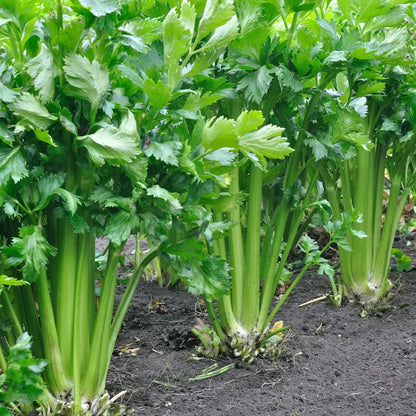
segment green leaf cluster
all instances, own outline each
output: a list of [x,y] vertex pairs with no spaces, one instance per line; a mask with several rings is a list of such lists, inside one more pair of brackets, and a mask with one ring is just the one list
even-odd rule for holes
[[0,374],[0,413],[6,415],[12,415],[11,411],[6,409],[5,405],[14,403],[20,405],[29,405],[40,399],[45,393],[45,385],[41,377],[43,371],[47,364],[45,360],[34,358],[31,352],[31,340],[28,334],[24,333],[18,339],[15,345],[12,346],[7,360],[7,370]]

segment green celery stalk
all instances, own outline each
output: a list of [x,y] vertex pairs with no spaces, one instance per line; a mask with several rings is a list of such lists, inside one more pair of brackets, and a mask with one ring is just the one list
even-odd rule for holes
[[64,393],[69,390],[70,385],[66,377],[61,357],[59,343],[56,328],[49,288],[48,281],[45,268],[40,273],[36,285],[38,291],[39,309],[39,313],[42,330],[42,337],[45,357],[49,362],[46,371],[50,389],[55,395],[58,395]]
[[246,249],[245,254],[245,276],[243,286],[243,303],[244,307],[241,313],[241,324],[246,330],[251,331],[255,328],[259,312],[260,276],[260,240],[261,218],[262,172],[260,168],[252,164],[250,175],[249,190],[247,224]]
[[[243,235],[241,225],[241,217],[240,206],[237,204],[228,212],[229,220],[236,224],[229,230],[229,260],[231,268],[232,288],[231,296],[232,298],[231,302],[233,310],[233,315],[238,319],[240,319],[242,313],[243,299],[244,264],[244,252]],[[239,180],[239,169],[237,167],[232,170],[231,174],[232,178],[229,189],[231,194],[236,195],[240,191]],[[227,259],[225,252],[222,258]]]
[[2,369],[3,373],[6,372],[7,368],[7,362],[1,346],[0,344],[0,368]]
[[56,326],[64,369],[67,377],[71,378],[73,374],[73,364],[72,360],[73,348],[73,334],[75,310],[74,304],[78,255],[78,236],[74,232],[72,225],[67,217],[59,221],[58,242],[57,247],[58,249],[56,285],[56,293],[54,294],[56,299]]
[[86,233],[78,235],[78,260],[75,287],[73,339],[73,354],[72,358],[75,412],[81,411],[81,377],[83,369],[86,368],[90,349],[90,321],[87,316],[90,310],[90,303],[91,297],[89,292],[91,287],[90,281],[95,279],[90,274],[90,249],[92,237]]
[[118,262],[122,247],[114,245],[110,242],[106,269],[103,282],[94,329],[92,337],[90,352],[84,374],[81,380],[81,391],[82,399],[87,401],[98,394],[102,393],[101,388],[103,383],[101,378],[105,372],[102,368],[107,368],[107,363],[110,333],[111,321],[116,283]]

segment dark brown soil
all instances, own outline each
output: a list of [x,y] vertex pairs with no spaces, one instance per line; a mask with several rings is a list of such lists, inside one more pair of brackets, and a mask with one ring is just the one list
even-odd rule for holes
[[[395,282],[394,295],[387,309],[361,318],[362,309],[355,304],[337,308],[324,301],[300,307],[302,303],[316,298],[329,292],[325,277],[312,273],[301,282],[281,311],[279,318],[287,325],[293,324],[291,344],[293,359],[275,363],[259,358],[249,367],[229,358],[222,358],[217,361],[220,368],[234,361],[235,367],[221,375],[200,381],[189,380],[213,364],[214,360],[188,361],[195,349],[183,342],[196,317],[207,320],[198,299],[189,294],[173,289],[160,289],[155,282],[142,282],[128,313],[110,368],[107,387],[112,396],[122,391],[127,391],[120,399],[135,414],[146,416],[169,415],[185,416],[208,415],[250,416],[254,415],[375,416],[416,416],[416,269],[401,274],[393,272],[391,277]],[[406,250],[408,254],[416,255],[413,242]]]

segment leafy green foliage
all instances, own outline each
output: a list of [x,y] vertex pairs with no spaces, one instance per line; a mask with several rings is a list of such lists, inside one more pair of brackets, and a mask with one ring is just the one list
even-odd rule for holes
[[28,282],[14,278],[8,277],[4,275],[0,275],[0,286],[18,286],[27,285],[28,283]]
[[411,258],[408,256],[404,254],[402,250],[395,248],[392,249],[392,254],[396,259],[397,263],[396,268],[398,272],[409,271],[412,267]]
[[22,265],[22,273],[25,280],[31,283],[36,280],[37,277],[41,270],[45,268],[48,262],[48,256],[52,255],[56,255],[56,249],[49,244],[45,238],[40,227],[30,226],[20,228],[19,237],[14,237],[12,246],[2,248],[1,250],[8,258],[9,265],[14,266]]
[[281,137],[284,129],[271,125],[258,128],[265,121],[260,111],[242,112],[236,121],[222,117],[210,120],[204,125],[202,133],[201,142],[207,151],[212,151],[224,147],[229,148],[249,154],[256,155],[265,165],[265,158],[276,159],[282,159],[293,151],[284,137]]
[[[175,277],[180,277],[187,285],[191,293],[198,294],[203,294],[206,299],[210,300],[217,299],[229,293],[230,285],[229,269],[224,259],[213,256],[200,260],[196,258],[189,259],[189,263],[184,263],[180,261],[173,266],[175,271]],[[177,252],[176,247],[171,250]]]
[[[2,374],[0,374],[0,401],[7,404],[12,403],[27,405],[32,403],[39,399],[45,392],[45,386],[41,377],[41,374],[47,364],[45,360],[41,360],[33,357],[31,351],[31,343],[30,336],[25,332],[11,348],[7,361],[7,370]],[[8,414],[4,407],[0,408],[0,412],[5,415],[12,414],[10,411]]]
[[91,62],[85,57],[75,54],[70,54],[65,59],[65,66],[63,67],[68,85],[66,92],[69,96],[90,102],[92,108],[92,112],[95,112],[98,108],[99,103],[109,87],[109,75],[107,70],[101,67],[98,61],[94,60]]
[[95,133],[83,136],[78,136],[76,139],[81,145],[87,149],[92,161],[97,165],[102,165],[106,162],[116,166],[134,160],[141,152],[138,146],[137,140],[130,134],[113,126],[110,126],[100,129]]
[[27,124],[31,129],[38,128],[42,130],[46,130],[57,120],[56,116],[50,114],[47,109],[39,102],[35,96],[27,92],[24,92],[19,95],[20,96],[9,105],[10,110],[14,112],[16,115],[21,117],[24,126],[27,122]]

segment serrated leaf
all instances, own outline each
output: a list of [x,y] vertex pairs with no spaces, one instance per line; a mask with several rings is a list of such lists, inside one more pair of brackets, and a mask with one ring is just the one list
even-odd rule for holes
[[141,150],[136,139],[129,134],[116,128],[113,125],[108,127],[99,129],[97,132],[89,135],[76,137],[76,141],[78,141],[80,145],[86,148],[93,162],[98,165],[102,165],[106,162],[112,165],[121,165],[124,163],[128,163],[135,159],[141,152]]
[[233,166],[237,156],[237,154],[233,149],[225,148],[220,148],[211,152],[204,156],[204,159],[208,160],[212,162],[216,162],[222,166]]
[[115,11],[119,9],[120,4],[118,0],[78,0],[82,6],[90,10],[93,15],[99,17],[104,16]]
[[177,78],[180,70],[179,63],[180,58],[186,53],[188,52],[192,38],[189,28],[181,20],[178,16],[176,9],[172,9],[166,17],[163,23],[163,41],[165,66],[168,73],[169,83],[172,87],[176,86],[178,80]]
[[382,131],[391,131],[396,133],[400,133],[400,127],[398,123],[390,119],[387,118],[383,120],[383,122],[381,128]]
[[335,273],[335,271],[334,269],[329,263],[326,259],[321,259],[326,261],[323,262],[319,262],[318,274],[322,275],[324,274],[330,277],[334,277]]
[[235,123],[235,127],[239,136],[242,136],[247,133],[251,132],[259,127],[263,124],[265,120],[261,111],[248,111],[246,110],[240,114]]
[[304,87],[301,81],[297,77],[297,75],[281,64],[280,66],[272,69],[272,70],[276,75],[282,88],[288,88],[294,92],[298,92],[302,91]]
[[99,63],[95,60],[91,62],[85,57],[73,53],[66,56],[64,60],[65,62],[64,69],[65,77],[69,85],[65,90],[69,96],[88,101],[91,105],[92,111],[96,111],[102,98],[109,88],[109,75],[108,70],[101,67]]
[[402,25],[406,17],[405,13],[401,7],[395,7],[387,12],[380,15],[376,17],[371,21],[366,24],[363,28],[363,33],[368,33],[380,28],[400,26]]
[[[15,402],[24,405],[29,405],[33,402],[39,399],[46,389],[40,374],[44,369],[47,364],[46,360],[41,360],[33,357],[31,351],[31,341],[28,333],[24,333],[17,338],[14,345],[11,346],[7,358],[7,371],[0,376],[0,402],[7,403]],[[7,383],[7,389],[2,390],[3,383]],[[3,416],[8,413],[2,413]]]
[[140,224],[140,219],[136,212],[120,211],[110,216],[108,225],[107,225],[105,230],[107,238],[115,245],[120,246],[127,240],[132,233],[136,232]]
[[166,189],[162,188],[158,185],[155,185],[147,189],[147,195],[152,196],[152,197],[161,199],[167,202],[173,210],[178,210],[182,209],[182,205],[180,203],[177,198],[176,198],[170,193]]
[[232,16],[230,20],[226,23],[215,30],[212,35],[209,39],[198,51],[202,51],[215,48],[219,49],[227,45],[237,37],[239,29],[238,25],[238,21],[236,16]]
[[177,166],[179,162],[178,157],[180,153],[180,149],[182,148],[182,143],[173,141],[165,142],[160,142],[152,141],[149,146],[144,152],[148,157],[152,156],[156,158],[154,159],[160,160],[170,165]]
[[1,285],[6,286],[21,286],[29,284],[29,283],[23,280],[10,277],[9,277],[5,275],[0,275],[0,287]]
[[179,256],[184,259],[188,261],[195,260],[195,259],[200,260],[204,259],[206,256],[205,251],[205,247],[202,241],[194,239],[188,239],[180,241],[168,245],[165,249],[166,252],[173,255]]
[[27,70],[29,74],[34,80],[34,84],[35,88],[39,93],[40,100],[43,104],[49,102],[53,97],[55,90],[55,83],[54,79],[56,75],[56,71],[53,60],[53,55],[44,43],[42,43],[40,52],[37,56],[29,60]]
[[273,159],[282,159],[293,151],[290,147],[285,137],[280,137],[284,129],[271,125],[267,125],[256,131],[248,133],[243,136],[239,139],[239,149],[248,152],[253,153],[257,156],[261,157],[265,157]]
[[41,228],[33,226],[20,228],[19,233],[20,237],[14,237],[12,240],[12,246],[2,248],[1,250],[7,257],[7,263],[14,265],[18,265],[22,264],[22,274],[24,279],[30,283],[34,282],[37,278],[41,270],[45,268],[48,262],[48,256],[52,256],[56,255],[57,250],[48,243],[44,237]]
[[321,19],[316,19],[316,21],[322,29],[324,29],[328,35],[334,45],[339,39],[339,36],[337,32],[337,28],[336,24],[333,20],[329,21]]
[[138,138],[139,136],[137,129],[137,125],[136,120],[133,113],[130,111],[126,111],[122,117],[121,122],[119,126],[119,130],[126,133],[133,137],[134,137]]
[[323,63],[326,64],[332,63],[343,62],[347,61],[347,51],[341,51],[335,50],[337,51],[331,51],[331,53],[324,59]]
[[56,190],[63,185],[66,176],[62,173],[57,174],[51,174],[42,176],[38,181],[37,185],[38,193],[38,200],[30,201],[35,204],[33,211],[38,211],[43,209],[47,206],[49,201],[53,195]]
[[181,6],[180,19],[184,27],[188,30],[191,35],[192,36],[194,32],[196,19],[197,15],[194,5],[189,2],[186,0],[182,1]]
[[227,0],[220,2],[217,0],[207,0],[205,6],[203,14],[201,19],[199,23],[198,34],[198,39],[201,40],[217,28],[225,24],[234,14],[234,5],[232,0]]
[[53,194],[58,196],[62,201],[65,208],[71,215],[75,215],[77,209],[81,204],[81,198],[78,196],[62,188],[58,188],[53,191]]
[[207,92],[201,96],[200,90],[196,92],[189,95],[182,109],[187,111],[196,112],[216,102],[225,96],[219,93],[212,93]]
[[57,146],[53,141],[52,137],[51,136],[48,131],[42,130],[35,128],[34,131],[36,138],[39,140],[55,147]]
[[327,157],[328,153],[328,150],[326,146],[317,139],[313,137],[305,140],[305,144],[311,147],[313,153],[315,158],[317,161]]
[[184,71],[184,76],[189,77],[193,77],[200,74],[209,67],[222,55],[226,48],[225,46],[221,47],[215,47],[205,50],[198,54],[195,60],[191,66]]
[[337,91],[342,92],[342,94],[339,98],[340,102],[341,101],[344,105],[348,99],[349,93],[350,91],[348,79],[345,73],[338,73],[336,77],[336,85]]
[[148,159],[145,157],[138,157],[131,162],[127,164],[122,167],[123,170],[133,183],[137,186],[145,188],[145,182],[147,177]]
[[229,290],[231,285],[229,273],[229,267],[227,263],[222,258],[211,256],[203,261],[200,268],[205,278],[205,283],[206,285],[203,292],[207,299],[214,299],[229,293]]
[[371,19],[375,17],[379,16],[388,12],[389,8],[388,3],[383,0],[358,0],[357,4],[359,12],[357,18],[357,22],[367,23]]
[[361,97],[373,94],[379,94],[384,92],[385,88],[385,83],[383,82],[365,82],[364,84],[360,84],[356,95],[357,97]]
[[149,51],[150,48],[145,44],[142,38],[134,35],[126,34],[124,34],[120,36],[120,40],[121,44],[125,45],[130,47],[139,53],[143,54]]
[[217,299],[229,293],[231,283],[229,275],[229,267],[225,261],[216,257],[211,257],[202,261],[187,263],[177,259],[174,264],[175,273],[187,284],[189,292],[198,295],[203,295],[209,300]]
[[44,106],[31,94],[23,91],[15,101],[9,104],[9,108],[13,111],[16,116],[19,116],[29,123],[33,128],[38,128],[42,130],[47,130],[58,118],[49,113],[45,106]]
[[143,83],[143,88],[144,92],[148,95],[151,103],[156,109],[160,109],[164,107],[168,104],[172,97],[172,90],[171,86],[164,84],[162,80],[158,80],[157,83],[148,77]]
[[202,144],[206,150],[214,150],[225,147],[230,148],[237,148],[238,145],[237,134],[233,121],[227,119],[223,117],[216,118],[211,119],[204,125],[202,133]]
[[15,148],[0,148],[0,186],[5,185],[10,178],[16,183],[28,175],[28,171],[26,167],[25,159],[21,153],[19,147]]
[[263,97],[267,92],[269,88],[271,82],[273,78],[271,75],[271,70],[268,69],[267,66],[261,66],[257,71],[250,73],[242,78],[236,87],[237,91],[245,90],[245,94],[249,100],[251,100],[257,103],[260,103]]
[[399,249],[393,248],[392,251],[392,256],[393,254],[397,261],[396,268],[398,272],[400,272],[407,271],[412,269],[412,265],[411,258],[403,253],[403,251]]
[[154,41],[160,39],[163,33],[163,23],[157,19],[149,18],[142,18],[137,20],[131,20],[127,23],[121,27],[121,30],[139,37],[142,39],[145,44],[149,44]]
[[0,83],[0,100],[6,103],[9,103],[13,101],[17,98],[18,94],[18,93],[9,88],[1,82]]
[[8,146],[9,146],[13,143],[14,139],[12,131],[9,130],[5,125],[0,122],[0,140]]

